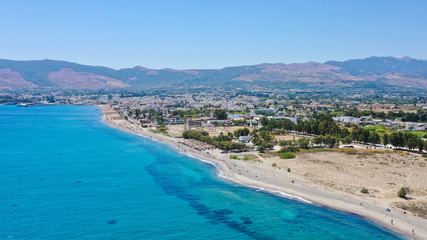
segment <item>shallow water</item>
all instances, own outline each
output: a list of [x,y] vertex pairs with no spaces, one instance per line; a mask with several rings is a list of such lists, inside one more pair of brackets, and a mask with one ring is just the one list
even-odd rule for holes
[[191,158],[166,145],[111,128],[100,121],[101,112],[96,107],[80,106],[52,106],[20,108],[13,106],[0,106],[0,239],[56,239],[247,239],[402,239],[401,236],[357,216],[276,196],[238,185],[217,177],[217,171],[212,165]]

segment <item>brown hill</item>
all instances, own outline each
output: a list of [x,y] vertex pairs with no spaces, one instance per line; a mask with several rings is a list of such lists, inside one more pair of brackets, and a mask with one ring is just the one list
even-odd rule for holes
[[46,78],[52,83],[52,87],[60,88],[83,89],[111,88],[118,88],[129,87],[129,85],[119,80],[111,78],[101,75],[97,75],[92,73],[82,72],[77,72],[68,68],[64,68],[58,71],[50,72]]
[[9,69],[0,69],[0,89],[14,89],[29,88],[33,88],[37,86],[34,83],[27,81],[17,72],[13,72]]
[[51,60],[31,61],[22,61],[0,60],[0,89],[12,89],[42,87],[57,88],[89,89],[106,88],[119,88],[132,87],[139,88],[162,87],[190,87],[194,86],[209,87],[246,87],[250,88],[259,87],[271,87],[285,89],[339,89],[343,88],[350,89],[388,89],[409,90],[413,88],[427,90],[427,61],[409,58],[377,57],[362,59],[350,60],[342,62],[330,61],[323,64],[314,62],[286,64],[281,63],[271,64],[267,63],[249,66],[228,67],[220,69],[196,69],[192,70],[158,69],[149,69],[140,66],[117,70],[105,67],[84,65],[62,61]]

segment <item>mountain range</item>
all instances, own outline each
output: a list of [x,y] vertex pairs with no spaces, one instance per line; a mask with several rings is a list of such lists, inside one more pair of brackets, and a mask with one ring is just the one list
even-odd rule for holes
[[363,88],[379,89],[390,88],[414,88],[427,90],[427,61],[405,57],[401,58],[387,57],[368,57],[370,58],[341,61],[328,61],[324,63],[313,62],[288,64],[278,63],[273,64],[269,63],[247,66],[228,67],[220,69],[194,69],[190,70],[162,69],[150,69],[139,66],[117,70],[105,67],[84,65],[65,61],[49,60],[20,61],[8,60],[0,60],[0,89],[54,88],[79,89],[125,88],[184,87],[271,87],[289,89]]

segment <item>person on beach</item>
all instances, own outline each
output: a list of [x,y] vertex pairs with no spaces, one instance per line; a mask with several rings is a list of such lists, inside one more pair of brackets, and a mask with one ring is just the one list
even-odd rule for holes
[[413,228],[412,230],[412,234],[415,235],[415,232]]
[[393,219],[391,219],[391,224],[394,225]]

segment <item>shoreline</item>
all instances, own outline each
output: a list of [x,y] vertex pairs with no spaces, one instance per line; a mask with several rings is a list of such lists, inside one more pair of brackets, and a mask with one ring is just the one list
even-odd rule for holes
[[[145,128],[137,126],[123,119],[111,119],[106,114],[107,111],[112,111],[109,106],[97,106],[102,112],[102,122],[114,128],[144,137],[166,144],[175,148],[181,153],[198,160],[212,164],[218,170],[218,176],[232,182],[272,194],[277,196],[299,201],[309,204],[313,204],[347,213],[356,215],[372,222],[409,239],[427,239],[427,220],[400,212],[394,208],[389,213],[384,210],[390,206],[379,199],[369,198],[364,198],[342,192],[325,190],[321,187],[291,173],[287,174],[283,174],[283,170],[279,173],[277,169],[267,168],[260,163],[256,163],[230,159],[228,154],[221,154],[221,151],[217,149],[205,151],[200,151],[183,144],[183,139],[174,138],[154,133]],[[416,231],[414,236],[412,232],[413,228]],[[391,223],[392,218],[394,223]]]

